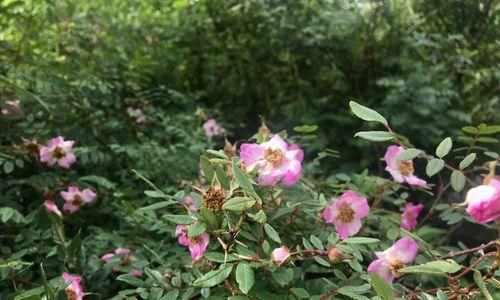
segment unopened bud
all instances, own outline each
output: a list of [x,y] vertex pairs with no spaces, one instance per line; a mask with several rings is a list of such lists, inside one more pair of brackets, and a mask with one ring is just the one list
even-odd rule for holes
[[337,247],[333,246],[335,247],[330,248],[328,252],[328,256],[329,260],[333,263],[338,263],[342,261],[344,257],[344,255],[341,250]]
[[284,246],[282,246],[282,247],[274,249],[271,255],[271,259],[276,263],[280,265],[281,264],[287,260],[290,256],[290,249]]

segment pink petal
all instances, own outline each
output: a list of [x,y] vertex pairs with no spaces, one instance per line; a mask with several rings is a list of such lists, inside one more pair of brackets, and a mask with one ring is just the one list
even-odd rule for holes
[[57,161],[58,165],[63,168],[68,169],[72,164],[76,162],[76,157],[73,153],[69,152],[62,158]]
[[95,199],[97,195],[91,189],[87,188],[82,191],[82,198],[85,202],[86,203],[91,203]]
[[355,214],[354,218],[359,219],[364,217],[368,215],[370,210],[366,198],[358,195],[353,191],[352,190],[348,190],[339,198],[345,200],[349,205],[355,212]]
[[418,252],[419,248],[418,244],[409,237],[403,237],[397,241],[392,247],[387,250],[387,254],[390,258],[398,260],[406,264],[412,262],[415,258]]
[[389,264],[385,260],[381,259],[377,259],[370,264],[367,271],[369,274],[374,273],[376,273],[389,284],[392,284],[394,279],[395,279],[395,276],[393,276],[390,270]]
[[142,271],[138,269],[134,269],[130,271],[129,274],[136,277],[141,277],[143,275],[143,271]]
[[261,145],[266,149],[270,148],[274,150],[279,149],[284,153],[286,152],[288,147],[285,141],[277,134],[275,134],[270,140],[262,144]]
[[288,152],[290,152],[292,153],[294,158],[300,162],[302,162],[304,157],[304,153],[303,151],[298,145],[294,144],[290,146],[289,145],[287,153]]
[[71,214],[72,214],[79,210],[81,208],[78,206],[74,205],[70,202],[66,202],[63,207],[63,210]]
[[122,254],[129,255],[131,254],[131,250],[126,248],[117,248],[115,251],[116,254]]
[[282,181],[284,185],[292,185],[299,181],[301,173],[301,169],[302,170],[300,161],[296,160],[292,160],[294,161],[289,162],[286,167],[287,169]]
[[62,213],[58,208],[54,201],[50,200],[45,200],[44,203],[45,209],[46,207],[47,212],[52,212],[56,213],[59,217],[62,217]]
[[253,164],[257,162],[262,159],[263,159],[265,150],[261,145],[257,144],[251,144],[245,143],[241,145],[240,150],[240,156],[244,163],[247,164]]
[[104,262],[109,263],[110,261],[115,255],[114,253],[108,253],[104,254],[101,258]]
[[411,174],[408,176],[404,177],[405,180],[408,184],[413,185],[420,186],[424,186],[428,183],[426,181],[418,178],[412,174]]
[[389,172],[393,178],[397,183],[403,183],[405,180],[404,176],[397,170],[391,168],[388,166],[384,169]]
[[323,214],[323,218],[324,218],[326,222],[331,223],[335,222],[334,221],[334,219],[333,210],[331,206],[327,206],[324,211]]
[[346,224],[345,223],[337,222],[334,223],[336,229],[338,233],[341,240],[343,240],[358,233],[363,225],[359,219],[355,219],[351,222]]
[[396,159],[398,155],[402,153],[404,151],[404,147],[400,146],[394,146],[394,145],[388,147],[385,155],[384,158],[388,167],[392,169],[397,169],[397,163]]

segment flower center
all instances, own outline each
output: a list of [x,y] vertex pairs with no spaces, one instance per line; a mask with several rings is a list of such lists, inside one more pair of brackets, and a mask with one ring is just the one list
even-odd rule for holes
[[403,274],[399,272],[399,268],[400,269],[406,266],[405,265],[403,262],[402,262],[398,260],[395,260],[391,262],[389,267],[392,274],[393,275],[396,277],[399,277]]
[[128,266],[132,264],[133,260],[131,259],[130,255],[124,255],[121,259],[121,260],[122,265]]
[[355,211],[346,203],[342,203],[337,217],[340,222],[345,223],[349,223],[354,219]]
[[68,287],[66,290],[67,295],[67,299],[70,300],[76,300],[78,299],[76,293],[72,288]]
[[82,197],[78,195],[75,195],[73,198],[72,203],[77,206],[82,206],[84,203],[84,201]]
[[284,156],[283,152],[279,149],[274,149],[276,150],[271,149],[267,149],[264,154],[265,160],[275,167],[281,164],[282,160],[283,160]]
[[188,238],[188,241],[193,244],[197,244],[199,242],[199,238],[197,237],[191,237],[193,238]]
[[212,211],[220,211],[226,199],[225,191],[221,190],[217,190],[211,187],[206,190],[205,191],[203,196],[202,205]]
[[403,176],[407,176],[413,173],[414,172],[413,163],[411,162],[401,161],[403,162],[399,162],[397,166],[399,171]]
[[57,159],[61,159],[61,158],[65,157],[66,153],[62,148],[58,147],[56,147],[53,152],[52,155],[53,157]]

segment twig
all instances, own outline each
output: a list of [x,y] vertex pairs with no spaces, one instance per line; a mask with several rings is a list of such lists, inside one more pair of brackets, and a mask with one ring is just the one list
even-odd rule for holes
[[444,259],[453,258],[459,256],[464,255],[481,250],[483,250],[495,245],[495,244],[500,243],[499,241],[491,241],[488,243],[483,245],[468,249],[460,251],[450,253],[446,255],[441,256],[440,259]]

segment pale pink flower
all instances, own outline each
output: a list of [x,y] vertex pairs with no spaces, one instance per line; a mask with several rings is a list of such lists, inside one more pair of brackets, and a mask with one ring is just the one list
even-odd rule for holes
[[392,284],[394,279],[402,275],[397,271],[414,261],[419,248],[418,244],[409,237],[403,237],[389,248],[382,252],[375,252],[378,259],[371,263],[368,268],[368,273],[376,273],[389,284]]
[[489,183],[490,184],[478,186],[469,190],[466,196],[466,200],[467,206],[466,210],[478,223],[486,223],[500,219],[500,180],[491,179]]
[[146,117],[141,109],[133,109],[132,107],[128,107],[127,110],[128,116],[134,119],[135,119],[136,123],[141,124],[146,123],[147,121],[147,117]]
[[284,246],[282,246],[282,247],[274,249],[271,254],[271,258],[273,261],[274,262],[278,264],[282,264],[284,262],[290,257],[290,249]]
[[69,281],[72,283],[66,288],[67,298],[73,300],[82,300],[83,298],[83,291],[82,287],[80,283],[81,281],[81,277],[76,276],[72,276],[65,272],[61,275],[65,281]]
[[138,269],[134,269],[130,271],[129,274],[136,277],[141,277],[143,275],[143,271]]
[[241,145],[240,151],[240,155],[248,170],[251,170],[257,166],[259,170],[259,176],[258,181],[259,185],[273,185],[282,180],[283,184],[288,185],[293,185],[299,180],[302,170],[301,165],[304,154],[298,145],[294,145],[288,146],[284,140],[280,136],[276,134],[273,138],[268,141],[261,144],[250,144],[246,143]]
[[195,200],[193,197],[189,196],[184,196],[181,200],[181,206],[182,204],[182,203],[188,205],[188,208],[193,211],[197,211],[197,209],[196,205],[192,204],[196,201]]
[[221,136],[225,133],[225,129],[213,119],[209,119],[202,126],[204,130],[206,136],[210,138],[214,136]]
[[104,254],[101,258],[105,263],[110,263],[111,259],[115,256],[115,253],[108,253]]
[[411,185],[424,186],[428,183],[426,181],[418,178],[413,174],[414,170],[412,160],[402,161],[397,161],[398,155],[402,153],[405,149],[401,146],[389,146],[384,157],[387,165],[385,169],[387,171],[390,173],[396,182],[401,183],[406,182]]
[[[124,266],[129,266],[133,264],[137,259],[132,253],[130,249],[124,248],[117,248],[114,253],[108,253],[104,254],[101,258],[106,264],[111,263],[114,258],[118,255],[122,255],[120,258],[120,264]],[[114,270],[115,272],[119,272],[120,270],[116,268]],[[134,276],[137,276],[130,273],[128,273]],[[138,270],[137,271],[141,271],[141,275],[142,275],[142,271]],[[134,270],[134,268],[131,272],[136,270]]]
[[7,115],[13,114],[15,111],[19,111],[20,109],[20,101],[18,100],[9,100],[4,102],[4,108],[0,110],[2,114]]
[[79,210],[82,205],[90,203],[94,201],[96,197],[96,193],[94,193],[91,189],[87,188],[81,191],[77,187],[73,186],[69,186],[68,191],[62,191],[60,194],[62,198],[66,201],[63,207],[65,211],[71,214]]
[[68,169],[72,164],[76,162],[76,157],[71,151],[74,143],[75,142],[71,140],[65,141],[62,136],[58,136],[58,137],[51,139],[48,145],[40,149],[40,161],[50,166],[51,166],[57,163],[60,167]]
[[401,216],[401,228],[405,229],[406,230],[411,230],[416,227],[417,223],[417,220],[418,216],[425,206],[421,204],[416,205],[412,203],[407,203],[405,207],[404,211]]
[[323,213],[323,217],[326,222],[335,224],[335,228],[339,235],[339,238],[343,240],[358,233],[362,227],[361,219],[368,215],[370,210],[366,198],[358,195],[353,190],[347,190],[338,200],[334,200],[330,206],[326,207]]
[[47,212],[53,212],[57,214],[58,216],[62,218],[62,213],[58,208],[54,201],[49,199],[44,201],[44,205],[46,209]]
[[188,238],[187,233],[188,225],[177,225],[175,233],[178,238],[179,244],[185,247],[188,247],[191,253],[191,257],[194,259],[200,259],[203,255],[204,251],[205,252],[209,242],[209,233],[204,233],[199,236],[192,238]]

